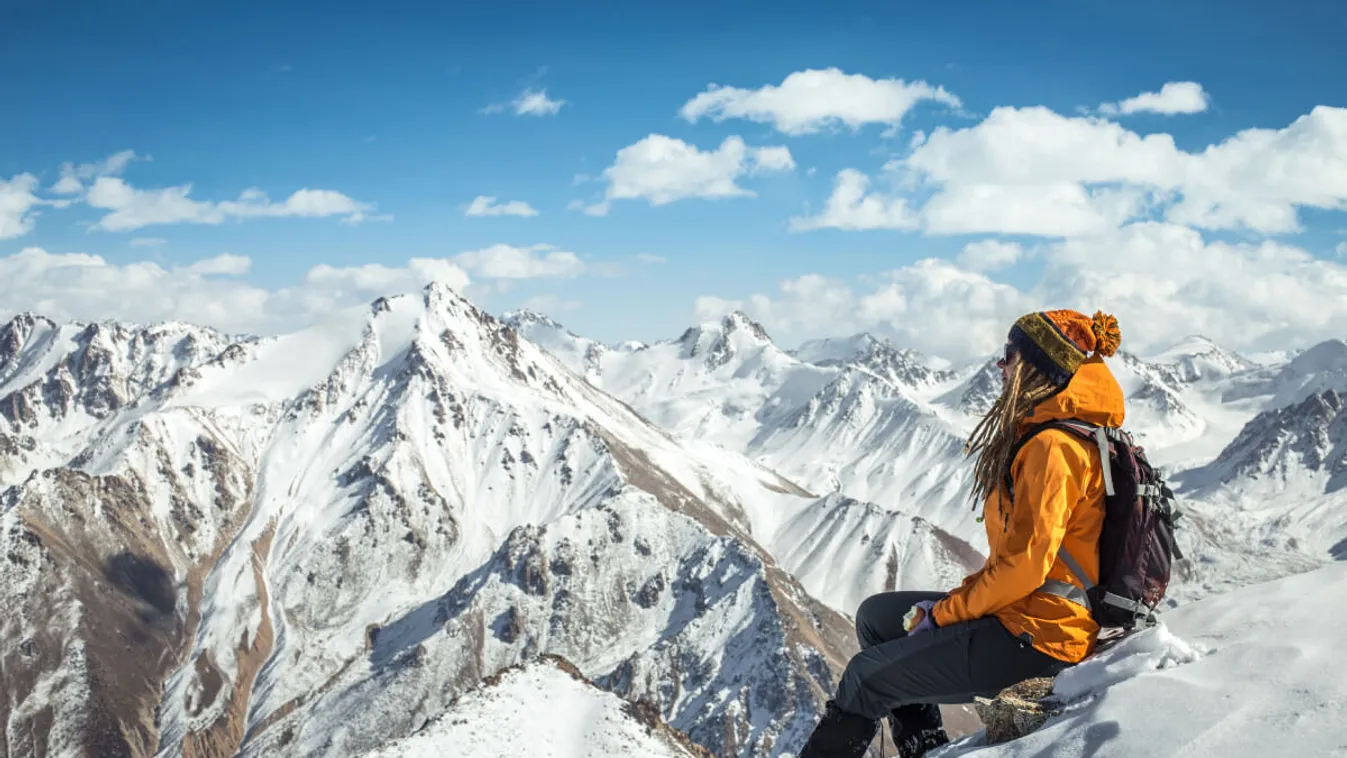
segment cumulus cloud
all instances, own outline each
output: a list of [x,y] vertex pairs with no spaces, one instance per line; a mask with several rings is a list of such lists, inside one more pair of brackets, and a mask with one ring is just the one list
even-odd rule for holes
[[[217,202],[199,200],[189,197],[192,184],[150,189],[135,188],[120,176],[133,161],[150,159],[127,149],[95,162],[79,164],[68,162],[61,165],[59,179],[42,191],[53,196],[39,196],[39,181],[32,173],[22,173],[8,180],[0,179],[0,240],[22,236],[34,230],[38,207],[66,208],[80,202],[107,212],[92,227],[112,231],[129,231],[153,225],[180,223],[219,224],[227,220],[264,217],[339,217],[346,224],[392,220],[392,215],[373,213],[374,207],[332,190],[303,188],[293,193],[283,201],[275,202],[259,189],[246,189],[236,199]],[[137,247],[157,238],[144,238]]]
[[228,253],[172,268],[146,261],[120,265],[85,253],[50,253],[34,246],[0,259],[0,316],[5,317],[26,309],[60,321],[117,319],[137,323],[180,321],[207,325],[235,333],[273,334],[299,328],[332,311],[365,303],[379,296],[415,290],[434,280],[462,290],[469,286],[468,274],[448,260],[418,258],[396,268],[377,265],[352,267],[316,266],[295,286],[270,289],[252,285],[239,276],[250,270],[250,259]]
[[1209,96],[1199,83],[1190,81],[1166,82],[1158,92],[1144,92],[1134,97],[1115,103],[1105,103],[1100,106],[1100,112],[1110,115],[1146,112],[1168,115],[1201,113],[1206,110],[1209,104]]
[[127,149],[118,152],[101,161],[76,165],[70,162],[62,164],[58,181],[52,186],[51,191],[58,194],[75,195],[82,193],[85,188],[85,182],[98,177],[120,175],[130,163],[138,157],[133,150]]
[[619,150],[615,163],[602,173],[608,184],[603,200],[583,208],[589,215],[606,215],[613,200],[628,199],[645,199],[652,205],[658,206],[689,198],[718,198],[755,196],[753,192],[737,184],[736,180],[745,175],[792,170],[796,164],[786,147],[750,147],[738,136],[727,137],[716,150],[704,151],[679,139],[657,134],[652,134],[638,142]]
[[[1143,136],[1109,120],[1093,117],[1067,117],[1042,107],[994,109],[983,122],[961,129],[942,127],[914,139],[910,153],[887,164],[894,184],[912,194],[874,197],[880,207],[892,207],[901,198],[927,197],[918,209],[921,230],[931,234],[1014,233],[1054,237],[1109,234],[1128,222],[1158,218],[1202,229],[1252,231],[1266,235],[1301,231],[1297,208],[1347,210],[1347,108],[1319,106],[1282,129],[1245,129],[1200,151],[1181,151],[1170,134],[1158,133]],[[829,204],[857,203],[858,174],[849,168],[839,175]],[[848,215],[839,213],[836,224],[826,215],[807,227],[876,228],[872,225],[847,223]]]
[[0,239],[9,239],[25,235],[34,229],[36,213],[32,210],[43,203],[34,193],[38,186],[38,178],[31,174],[25,173],[14,176],[8,180],[0,179]]
[[585,271],[586,265],[575,253],[556,249],[552,245],[541,244],[523,248],[502,244],[498,244],[487,248],[462,253],[454,257],[453,261],[468,271],[483,277],[497,279],[518,279],[552,277],[574,277]]
[[190,273],[205,275],[244,275],[251,269],[251,259],[247,257],[228,253],[224,253],[211,258],[201,260],[187,266],[184,270]]
[[[732,299],[717,295],[696,300],[699,318],[711,318],[741,308],[784,341],[865,331],[887,335],[904,345],[953,360],[978,359],[995,352],[1011,322],[1027,310],[1072,307],[1088,314],[1099,308],[1119,317],[1126,350],[1142,353],[1162,349],[1186,334],[1199,333],[1236,349],[1258,352],[1303,347],[1347,332],[1347,265],[1315,258],[1303,249],[1270,241],[1237,243],[1205,240],[1197,230],[1166,222],[1139,222],[1108,235],[1060,241],[1039,248],[1044,264],[1040,279],[1021,288],[995,280],[985,272],[942,259],[927,259],[885,273],[866,288],[812,274],[782,282],[777,292]],[[1013,257],[1009,248],[986,246],[963,250],[964,264],[1000,263]]]
[[911,109],[921,101],[935,101],[957,109],[962,106],[961,100],[943,88],[920,81],[907,82],[901,79],[875,79],[859,74],[848,74],[836,68],[800,70],[790,74],[778,85],[769,84],[753,90],[713,84],[684,104],[679,114],[691,123],[705,117],[717,122],[732,118],[740,118],[773,125],[780,132],[791,135],[811,134],[842,125],[854,130],[868,124],[886,124],[895,129]]
[[957,258],[959,265],[971,271],[986,272],[1001,269],[1014,264],[1024,256],[1024,249],[1017,243],[988,239],[970,242],[962,249]]
[[87,192],[86,201],[91,207],[111,211],[95,223],[96,227],[111,231],[128,231],[154,225],[182,223],[219,224],[226,220],[265,217],[315,217],[342,216],[349,224],[369,220],[387,220],[389,216],[368,216],[373,206],[355,200],[339,192],[328,190],[302,189],[295,192],[282,202],[274,202],[264,193],[256,189],[245,190],[236,200],[215,202],[194,200],[188,196],[192,188],[190,184],[157,189],[136,189],[119,177],[99,176]]
[[411,258],[405,266],[393,267],[380,264],[364,264],[357,266],[341,267],[319,264],[308,271],[304,278],[305,286],[314,291],[332,295],[345,295],[358,297],[353,302],[413,290],[431,282],[440,282],[460,290],[467,289],[471,279],[464,270],[449,260],[433,258]]
[[861,172],[853,169],[843,169],[836,177],[833,190],[822,213],[809,217],[795,217],[790,220],[790,230],[795,231],[805,231],[823,228],[835,228],[849,230],[893,229],[910,230],[918,228],[920,221],[918,214],[909,207],[905,198],[869,192],[870,178]]
[[921,210],[923,230],[931,234],[959,234],[996,233],[1070,237],[1105,233],[1118,228],[1126,221],[1136,217],[1147,207],[1145,193],[1131,188],[1089,188],[1077,183],[1059,181],[1041,185],[1006,185],[984,184],[953,185],[932,197]]
[[470,217],[477,216],[513,216],[530,217],[538,215],[538,211],[526,202],[520,201],[511,201],[503,203],[497,203],[497,197],[480,195],[475,198],[465,209],[465,215]]

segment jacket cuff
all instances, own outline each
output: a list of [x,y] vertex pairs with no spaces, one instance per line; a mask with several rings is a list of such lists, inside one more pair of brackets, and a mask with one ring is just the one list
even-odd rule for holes
[[933,619],[938,626],[942,627],[957,623],[961,620],[954,615],[950,608],[951,597],[947,596],[936,603],[932,608]]

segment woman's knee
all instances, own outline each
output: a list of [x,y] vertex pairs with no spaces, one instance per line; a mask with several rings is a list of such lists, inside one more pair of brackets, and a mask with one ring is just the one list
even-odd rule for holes
[[858,641],[863,648],[882,643],[894,638],[904,636],[899,619],[912,607],[906,593],[887,592],[870,595],[859,605],[856,614],[856,632]]
[[866,647],[874,636],[874,624],[882,602],[879,595],[871,595],[861,602],[856,611],[855,625],[857,638],[862,647]]

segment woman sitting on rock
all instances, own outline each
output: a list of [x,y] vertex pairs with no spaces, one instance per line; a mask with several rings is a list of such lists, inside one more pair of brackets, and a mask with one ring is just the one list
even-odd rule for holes
[[[974,696],[994,697],[1002,689],[1027,679],[1053,675],[1085,658],[1092,650],[1100,629],[1085,606],[1069,598],[1080,586],[1066,562],[1073,558],[1092,581],[1098,581],[1098,542],[1103,524],[1105,489],[1099,448],[1065,431],[1050,429],[1033,436],[1010,456],[1026,427],[1051,420],[1072,419],[1110,427],[1121,426],[1125,412],[1122,389],[1101,358],[1114,354],[1121,340],[1116,320],[1099,312],[1092,319],[1070,309],[1028,313],[1013,324],[1000,366],[1003,382],[1001,395],[974,431],[966,451],[975,455],[973,498],[981,503],[990,552],[984,566],[949,593],[889,592],[868,597],[857,610],[857,631],[862,650],[848,663],[835,694],[798,758],[850,758],[862,756],[874,737],[880,719],[888,717],[901,758],[915,758],[948,741],[937,704],[972,703]],[[908,632],[903,621],[910,611],[921,620]],[[1013,500],[1005,485],[1007,471],[1013,486]]]

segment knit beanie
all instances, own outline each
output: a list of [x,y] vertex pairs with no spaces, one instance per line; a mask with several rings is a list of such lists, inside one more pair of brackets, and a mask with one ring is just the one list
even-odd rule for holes
[[1121,341],[1121,336],[1117,320],[1113,316],[1098,312],[1091,318],[1072,309],[1031,312],[1019,318],[1011,328],[1008,339],[1010,344],[1032,365],[1057,385],[1066,385],[1091,353],[1106,357],[1114,355]]

